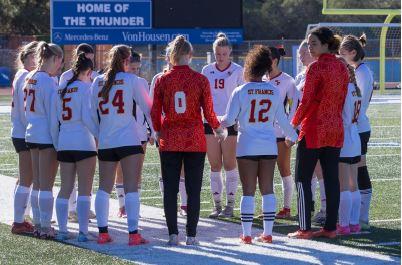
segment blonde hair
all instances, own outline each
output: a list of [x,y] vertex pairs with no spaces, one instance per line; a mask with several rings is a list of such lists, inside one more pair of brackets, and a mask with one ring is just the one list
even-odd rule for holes
[[232,50],[232,48],[230,42],[225,33],[221,32],[219,33],[218,33],[215,40],[213,44],[213,51],[216,52],[216,48],[219,47],[229,47],[230,50]]
[[17,55],[16,62],[16,66],[19,70],[20,69],[24,68],[24,62],[29,55],[31,54],[35,54],[37,49],[38,41],[33,41],[21,47],[20,47]]
[[103,88],[102,86],[101,94],[104,99],[108,98],[109,93],[114,83],[117,72],[124,72],[124,60],[129,59],[131,55],[131,50],[129,46],[125,45],[118,45],[113,47],[108,54],[108,63],[106,67],[105,74],[105,82]]
[[36,55],[36,59],[37,67],[39,67],[46,61],[54,57],[59,57],[57,58],[63,57],[63,50],[57,45],[53,43],[49,43],[49,44],[43,41],[42,41],[37,44]]
[[191,53],[193,50],[191,43],[187,41],[183,35],[177,35],[175,39],[171,42],[169,43],[167,49],[171,51],[170,52],[169,60],[172,65],[179,63],[182,57]]

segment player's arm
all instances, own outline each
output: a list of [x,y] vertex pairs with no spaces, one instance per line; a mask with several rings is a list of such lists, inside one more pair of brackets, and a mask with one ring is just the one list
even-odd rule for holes
[[239,88],[238,88],[233,91],[233,92],[230,98],[227,106],[225,115],[222,117],[221,124],[222,127],[229,127],[235,124],[236,124],[236,119],[237,121],[241,109],[240,100],[240,92]]
[[[138,78],[134,78],[136,79],[133,79],[133,98],[140,108],[144,114],[147,120],[151,121],[151,112],[152,102],[148,94],[147,88],[146,87],[143,82],[141,82]],[[151,131],[154,131],[151,125]]]
[[203,114],[205,118],[211,127],[211,128],[216,129],[220,126],[220,124],[217,118],[213,108],[213,103],[210,89],[210,85],[208,79],[205,77],[203,77],[201,83],[202,94],[201,99],[201,105],[203,112]]
[[278,123],[281,128],[284,132],[286,136],[286,138],[290,139],[294,144],[299,136],[297,134],[290,124],[286,114],[285,113],[282,103],[277,107],[275,115],[275,119]]
[[97,133],[98,135],[99,131],[99,122],[100,124],[98,113],[98,94],[97,85],[99,81],[99,80],[97,77],[93,82],[90,88],[90,95],[91,100],[90,105],[90,112],[92,121],[95,126],[95,130]]
[[58,146],[59,130],[59,126],[60,126],[58,117],[60,101],[61,101],[60,96],[58,93],[53,93],[51,103],[50,110],[49,108],[50,114],[50,131],[54,147],[57,151]]
[[88,128],[92,135],[96,138],[98,138],[99,134],[97,125],[94,121],[92,117],[93,113],[92,108],[92,102],[91,104],[92,97],[90,89],[89,88],[84,90],[85,92],[82,93],[82,97],[81,102],[82,106],[81,107],[81,112],[82,116],[81,118],[86,127]]
[[288,97],[289,100],[290,98],[290,111],[289,113],[288,120],[291,121],[295,114],[297,108],[298,98],[298,92],[295,83],[295,81],[291,80],[291,83],[289,89],[287,93]]

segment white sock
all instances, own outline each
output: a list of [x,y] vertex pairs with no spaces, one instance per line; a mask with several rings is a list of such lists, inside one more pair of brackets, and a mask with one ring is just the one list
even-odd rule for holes
[[326,212],[326,201],[325,188],[324,181],[325,180],[321,179],[319,181],[320,194],[320,198],[321,206],[320,211],[325,212]]
[[85,234],[85,235],[88,234],[89,213],[91,204],[91,200],[90,196],[78,196],[77,201],[77,214],[79,226],[79,231]]
[[361,221],[365,223],[368,223],[369,221],[369,215],[370,205],[372,194],[372,189],[368,189],[364,190],[360,190],[361,198],[360,220]]
[[51,226],[51,221],[53,213],[53,209],[54,199],[52,191],[44,191],[40,190],[39,193],[39,201],[40,219],[40,223],[42,228],[50,228]]
[[14,222],[19,223],[23,223],[24,221],[24,217],[25,209],[26,209],[29,196],[30,188],[24,186],[18,185],[15,192],[14,197]]
[[348,226],[349,226],[352,207],[352,203],[351,192],[349,191],[342,191],[344,192],[340,192],[340,196],[339,213],[339,225],[343,227]]
[[36,225],[40,225],[40,218],[39,201],[39,191],[37,190],[32,190],[31,193],[31,197],[30,195],[31,201],[32,212],[33,220],[33,224]]
[[179,189],[180,198],[181,206],[187,206],[187,195],[185,185],[185,181],[184,176],[180,176]]
[[226,193],[227,205],[234,208],[236,195],[238,185],[239,175],[237,169],[233,169],[235,170],[227,171],[226,172]]
[[56,200],[56,210],[57,220],[59,227],[59,231],[64,232],[68,232],[67,225],[68,216],[69,208],[69,201],[68,199],[58,198]]
[[108,226],[109,208],[109,202],[110,194],[104,191],[99,189],[96,194],[95,203],[95,207],[97,223],[98,227],[106,227]]
[[[31,199],[29,195],[28,198],[24,214],[24,216],[30,216],[31,214]],[[30,190],[31,192],[31,189]]]
[[263,233],[265,236],[272,235],[272,231],[276,212],[276,201],[275,194],[270,194],[266,195],[262,195],[262,201],[263,221],[263,225],[264,231]]
[[312,196],[312,201],[315,201],[316,197],[316,190],[318,182],[318,180],[315,174],[314,173],[311,184]]
[[290,176],[284,177],[282,177],[282,188],[284,199],[284,208],[290,209],[291,207],[292,196],[293,192],[293,188],[294,182],[291,175]]
[[138,192],[131,192],[126,194],[125,199],[126,211],[127,215],[128,231],[131,232],[138,230],[139,211],[140,205],[140,201]]
[[223,185],[221,172],[212,172],[211,170],[210,177],[210,182],[211,190],[213,197],[215,207],[221,207],[221,195],[223,191]]
[[242,228],[243,232],[243,236],[251,236],[251,232],[252,224],[255,208],[255,200],[254,196],[242,196],[240,205],[241,219]]
[[117,184],[116,182],[116,188],[115,186],[116,192],[116,196],[117,194],[119,204],[119,208],[121,208],[125,206],[125,198],[124,185],[122,184]]
[[350,224],[355,225],[359,224],[360,213],[361,203],[361,197],[360,192],[361,191],[357,190],[353,192],[351,192],[352,208],[351,213]]
[[162,195],[163,198],[164,187],[163,184],[163,180],[161,176],[159,180],[159,185],[160,191]]
[[71,212],[76,212],[77,202],[77,189],[75,181],[74,184],[73,189],[69,198],[68,205],[68,211]]

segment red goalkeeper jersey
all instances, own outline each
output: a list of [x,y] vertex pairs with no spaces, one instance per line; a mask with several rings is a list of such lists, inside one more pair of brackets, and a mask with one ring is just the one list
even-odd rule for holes
[[173,69],[162,76],[156,81],[151,116],[155,132],[160,132],[160,151],[199,152],[206,152],[206,141],[201,113],[202,111],[205,118],[212,128],[216,129],[220,125],[214,112],[209,82],[207,78],[201,74],[193,70],[188,66],[174,66]]

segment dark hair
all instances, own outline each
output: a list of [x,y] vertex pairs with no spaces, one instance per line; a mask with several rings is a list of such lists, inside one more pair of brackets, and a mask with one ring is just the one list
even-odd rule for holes
[[271,51],[271,55],[272,59],[277,59],[277,63],[279,64],[280,58],[284,56],[285,55],[286,55],[285,49],[282,47],[269,47],[270,51]]
[[321,44],[328,44],[328,50],[332,53],[338,54],[336,53],[338,53],[342,38],[338,35],[335,35],[332,30],[327,27],[317,27],[319,28],[314,28],[309,34],[314,35],[320,40]]
[[141,61],[141,55],[132,49],[131,50],[130,63],[140,63]]
[[127,59],[131,56],[131,50],[129,46],[123,45],[119,45],[112,47],[113,48],[109,51],[108,58],[109,56],[109,61],[105,71],[105,82],[103,88],[102,86],[101,94],[103,98],[104,99],[108,98],[109,93],[114,83],[116,74],[119,72],[124,72],[123,61]]
[[244,76],[246,80],[250,80],[254,78],[260,78],[268,72],[272,70],[272,58],[270,49],[266,46],[262,45],[255,45],[248,53],[245,59],[244,70]]
[[361,97],[361,91],[357,84],[355,73],[355,69],[351,65],[347,64],[346,60],[342,57],[341,56],[337,56],[338,59],[343,63],[344,63],[348,70],[349,78],[349,83],[350,83],[354,84],[356,92],[359,97]]
[[89,70],[93,70],[94,66],[92,60],[86,57],[86,54],[83,52],[77,56],[77,60],[74,62],[72,67],[73,77],[68,81],[61,94],[61,98],[62,100],[67,92],[67,90],[68,86],[77,80],[80,73]]
[[89,54],[94,54],[94,50],[92,46],[86,43],[81,43],[74,49],[72,57],[72,63],[76,62],[77,60],[78,55],[82,53]]
[[36,59],[37,67],[40,67],[43,63],[45,61],[55,56],[58,57],[63,57],[63,51],[58,45],[51,43],[47,43],[43,41],[42,41],[37,44],[36,53],[37,58]]
[[28,56],[31,54],[35,54],[37,47],[37,46],[39,42],[37,41],[33,41],[21,47],[20,47],[17,55],[16,64],[18,68],[24,68],[23,64],[27,57]]
[[356,62],[360,60],[364,60],[365,54],[364,48],[367,42],[367,38],[365,34],[364,33],[358,38],[353,35],[347,35],[344,37],[342,42],[340,46],[341,49],[344,49],[350,52],[354,50],[356,51],[356,56],[352,60]]

